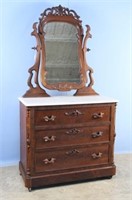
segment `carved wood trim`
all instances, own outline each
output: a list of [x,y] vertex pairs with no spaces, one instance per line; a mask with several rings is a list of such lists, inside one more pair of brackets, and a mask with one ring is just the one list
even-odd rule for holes
[[[80,18],[74,10],[71,10],[60,5],[57,7],[47,8],[41,15],[39,19],[39,23],[35,22],[33,25],[33,30],[31,34],[33,36],[36,38],[36,46],[31,48],[36,51],[36,56],[34,65],[28,70],[29,74],[29,77],[27,83],[29,87],[29,90],[22,96],[25,97],[36,97],[49,96],[46,92],[45,88],[52,90],[69,91],[73,89],[78,91],[74,94],[76,95],[90,95],[97,94],[92,88],[94,81],[92,76],[93,70],[92,68],[88,66],[86,59],[86,53],[89,49],[86,47],[86,43],[88,38],[91,38],[90,30],[90,26],[86,24],[86,28],[87,28],[85,37],[83,42],[84,33],[83,35],[83,33],[82,20],[81,22]],[[76,83],[72,82],[72,83],[68,82],[49,84],[44,80],[42,82],[43,75],[45,75],[46,71],[45,72],[42,66],[45,66],[45,45],[44,36],[45,34],[43,28],[46,23],[50,22],[52,21],[59,21],[68,22],[76,26],[76,27],[78,31],[78,44],[81,69],[80,70],[80,84]],[[88,72],[88,81],[87,78],[87,70]],[[84,86],[87,84],[88,82],[88,86]]]
[[78,89],[74,95],[78,96],[89,95],[98,95],[92,87],[94,85],[94,81],[92,76],[93,70],[87,63],[86,54],[86,53],[91,50],[88,48],[87,47],[87,40],[90,38],[92,38],[92,36],[90,32],[90,30],[91,30],[89,25],[86,25],[86,32],[84,40],[82,50],[83,48],[84,58],[84,64],[86,72],[88,71],[89,82],[87,86],[85,86],[80,89]]
[[49,15],[58,16],[69,16],[69,15],[74,17],[75,19],[79,19],[80,18],[74,10],[71,10],[67,8],[63,7],[60,5],[56,7],[48,8],[41,14],[42,18],[43,18]]
[[98,95],[98,93],[96,93],[94,89],[90,86],[88,86],[90,87],[86,86],[82,88],[77,90],[75,94],[73,95],[78,96],[92,95]]
[[29,175],[31,174],[30,170],[31,156],[31,148],[30,144],[31,144],[30,136],[30,132],[31,126],[30,128],[31,124],[31,120],[30,122],[31,118],[31,115],[30,117],[31,113],[31,110],[29,109],[27,109],[26,119],[27,129],[26,142],[27,142],[26,146],[27,144],[27,167],[26,174]]
[[88,25],[86,25],[86,29],[87,28],[84,40],[83,45],[84,59],[85,67],[86,71],[89,71],[89,75],[90,81],[88,85],[88,87],[91,87],[94,83],[94,81],[92,77],[93,70],[87,63],[86,56],[86,52],[90,50],[87,48],[87,44],[86,44],[88,39],[93,37],[92,36],[90,33],[90,26]]
[[[25,97],[29,97],[46,96],[50,96],[40,87],[39,82],[39,77],[38,72],[39,74],[40,58],[41,50],[42,46],[41,48],[41,43],[39,35],[37,31],[38,30],[37,28],[37,24],[39,23],[35,22],[33,25],[33,32],[30,34],[36,38],[36,42],[37,46],[35,47],[33,47],[31,48],[37,51],[36,56],[35,63],[31,68],[30,67],[28,71],[29,73],[29,77],[27,83],[29,87],[29,90],[22,96]],[[35,76],[33,79],[33,70],[35,72]],[[33,86],[33,82],[35,85],[37,86]]]
[[31,174],[30,170],[31,169],[27,168],[26,173],[27,176],[30,176]]
[[[41,14],[41,18],[39,18],[39,23],[38,30],[40,34],[40,38],[42,46],[42,56],[40,70],[41,68],[41,82],[45,88],[52,90],[67,91],[74,89],[82,88],[87,81],[87,77],[85,69],[83,66],[84,66],[83,59],[83,53],[82,49],[83,33],[82,21],[78,19],[81,18],[72,10],[68,10],[70,9],[60,6],[59,7],[55,7],[46,9],[46,13],[45,11]],[[47,73],[43,66],[45,66],[45,44],[44,37],[45,33],[43,29],[44,25],[49,22],[54,22],[52,21],[63,22],[67,22],[74,25],[77,29],[78,33],[77,32],[78,46],[78,56],[80,57],[79,61],[80,61],[81,68],[80,69],[80,82],[79,84],[72,82],[74,83],[67,82],[63,82],[51,84],[48,84],[45,79],[43,79]]]

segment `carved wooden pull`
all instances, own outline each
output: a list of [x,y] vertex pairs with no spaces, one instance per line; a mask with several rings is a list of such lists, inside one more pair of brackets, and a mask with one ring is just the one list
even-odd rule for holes
[[74,135],[79,133],[80,131],[81,130],[75,128],[73,129],[68,130],[70,131],[66,131],[66,134],[70,135]]
[[92,115],[94,119],[103,118],[104,113],[102,112],[98,113],[95,113]]
[[44,116],[43,118],[46,122],[50,121],[54,121],[56,117],[57,116],[51,115],[53,116]]
[[103,132],[99,131],[100,132],[95,132],[91,134],[93,138],[99,137],[102,136]]
[[78,110],[73,110],[75,111],[65,112],[65,115],[72,116],[84,115],[83,114],[83,113]]
[[71,150],[66,152],[67,155],[71,155],[79,153],[80,152],[76,149]]
[[50,159],[47,158],[42,161],[46,164],[53,164],[54,163],[56,159],[54,158],[48,158]]
[[102,153],[98,152],[100,153],[95,154],[97,153],[93,153],[92,155],[93,159],[101,158],[102,157]]
[[57,136],[47,136],[43,137],[44,141],[47,142],[51,141],[55,141],[56,137]]

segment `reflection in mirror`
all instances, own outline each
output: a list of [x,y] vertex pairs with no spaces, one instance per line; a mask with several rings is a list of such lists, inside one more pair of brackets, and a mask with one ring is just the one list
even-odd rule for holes
[[49,22],[51,23],[47,23],[44,27],[45,39],[45,52],[46,60],[45,64],[46,74],[46,82],[49,84],[69,82],[74,82],[78,84],[80,83],[80,71],[79,54],[78,49],[79,51],[78,37],[77,39],[78,33],[77,28],[73,25],[69,23],[63,22]]

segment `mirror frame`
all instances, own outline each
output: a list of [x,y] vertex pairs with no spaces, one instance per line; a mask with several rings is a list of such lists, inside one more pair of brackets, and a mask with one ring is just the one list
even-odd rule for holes
[[[90,33],[90,26],[86,24],[86,31],[85,38],[83,32],[82,22],[76,12],[67,8],[63,7],[60,5],[57,7],[47,8],[41,15],[39,19],[39,23],[35,22],[33,25],[33,31],[30,35],[35,36],[37,45],[31,49],[37,50],[36,51],[36,56],[34,65],[28,70],[29,74],[30,74],[27,82],[29,89],[23,96],[24,97],[34,97],[49,96],[46,92],[45,88],[51,90],[68,91],[73,90],[77,90],[75,94],[73,95],[97,95],[97,94],[92,88],[94,81],[92,77],[93,69],[89,67],[86,61],[86,52],[91,50],[90,49],[86,47],[87,39],[92,37]],[[63,82],[51,84],[46,83],[46,78],[45,59],[46,61],[45,54],[45,44],[44,35],[45,37],[44,27],[47,23],[51,23],[49,22],[64,22],[69,23],[73,25],[77,28],[78,34],[79,52],[80,72],[80,78],[81,82],[80,84],[73,82]]]
[[[40,66],[41,82],[43,86],[47,88],[53,90],[51,89],[62,91],[68,91],[72,89],[78,89],[82,87],[86,84],[87,80],[87,77],[85,71],[83,67],[84,65],[83,61],[83,57],[81,45],[81,34],[80,28],[76,22],[76,20],[73,21],[73,19],[71,16],[68,20],[67,17],[68,16],[61,17],[61,18],[57,16],[55,17],[54,18],[54,22],[53,21],[53,17],[48,17],[48,20],[47,18],[42,21],[42,26],[44,38],[41,42],[42,44],[42,61]],[[65,26],[70,25],[77,31],[75,32],[74,33],[74,39],[76,39],[76,43],[77,47],[72,49],[72,53],[74,50],[76,53],[76,61],[79,63],[75,65],[77,66],[75,67],[77,68],[73,69],[78,71],[78,76],[79,74],[78,81],[80,82],[72,81],[72,74],[69,81],[67,80],[64,81],[64,77],[65,78],[63,68],[62,69],[62,73],[60,78],[61,79],[56,82],[55,81],[52,83],[48,83],[47,79],[48,73],[49,72],[47,68],[47,57],[48,59],[46,52],[47,51],[46,44],[46,35],[48,38],[48,34],[44,30],[46,26],[47,25],[52,24],[50,23],[65,23]],[[66,47],[63,46],[64,43],[60,43],[60,41],[58,41],[55,43],[59,45],[61,44],[62,49]],[[57,56],[59,49],[57,49],[57,46],[54,46],[56,49],[54,53]],[[72,65],[71,68],[67,68],[67,72],[71,73]],[[65,54],[63,54],[61,55],[61,59],[62,61],[64,57],[65,59]],[[71,60],[67,60],[67,64],[69,62],[70,65],[70,61],[72,62],[72,60]],[[54,67],[53,67],[49,70],[53,70],[51,71],[54,72]],[[67,50],[71,51],[69,48],[71,48],[73,47],[69,47]],[[48,53],[48,56],[50,56],[50,50]],[[61,70],[61,66],[60,64],[60,68],[59,72]],[[73,70],[73,76],[75,74]],[[52,58],[51,56],[51,60],[52,62]],[[57,75],[56,78],[58,78]]]

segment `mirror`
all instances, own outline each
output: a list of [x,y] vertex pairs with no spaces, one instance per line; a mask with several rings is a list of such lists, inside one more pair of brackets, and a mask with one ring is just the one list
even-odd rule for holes
[[49,22],[51,23],[47,23],[44,27],[45,38],[45,54],[46,60],[45,58],[46,82],[48,84],[52,84],[61,83],[72,82],[77,84],[81,84],[80,71],[81,66],[80,68],[81,63],[79,61],[79,45],[77,36],[78,34],[77,28],[73,25],[69,23],[65,22]]
[[83,31],[82,22],[77,14],[74,10],[63,7],[60,5],[57,7],[47,8],[41,15],[39,19],[39,23],[35,22],[33,25],[33,31],[31,35],[35,36],[37,44],[36,47],[31,48],[36,50],[36,56],[34,65],[28,70],[29,74],[28,82],[29,90],[22,96],[27,97],[35,97],[48,96],[46,89],[52,90],[65,91],[76,90],[76,93],[73,95],[92,95],[97,94],[92,87],[94,82],[92,77],[93,69],[87,64],[86,57],[86,53],[90,49],[86,47],[87,39],[91,37],[90,30],[90,26],[86,24],[86,32],[85,37]]

